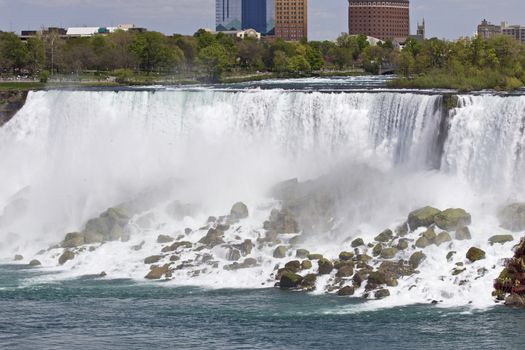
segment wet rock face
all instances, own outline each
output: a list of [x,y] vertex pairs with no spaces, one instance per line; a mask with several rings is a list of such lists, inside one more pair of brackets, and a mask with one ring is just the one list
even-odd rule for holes
[[486,255],[485,251],[475,247],[471,247],[473,248],[470,248],[466,255],[467,259],[472,262],[474,262],[480,260],[485,259]]
[[463,209],[447,209],[435,215],[434,220],[437,226],[443,230],[456,230],[462,227],[467,226],[471,224],[471,215]]
[[514,257],[507,260],[505,267],[494,283],[494,291],[493,295],[499,300],[505,300],[505,305],[515,307],[525,308],[525,237],[516,248]]
[[205,237],[203,237],[200,241],[199,239],[199,243],[203,244],[208,247],[212,248],[214,247],[225,243],[223,239],[224,235],[224,232],[220,230],[211,228],[208,232]]
[[302,281],[303,281],[303,277],[290,271],[284,271],[281,276],[280,281],[280,288],[285,289],[298,288]]
[[500,222],[501,227],[511,231],[516,232],[525,230],[525,203],[515,203],[506,206],[500,209],[498,213],[498,218]]
[[512,242],[514,239],[515,238],[511,235],[496,235],[489,238],[489,242],[491,245],[498,244],[504,244],[510,242]]
[[27,96],[27,92],[21,91],[7,91],[3,92],[0,92],[0,128],[6,123],[24,106]]
[[75,258],[75,254],[71,251],[70,250],[66,250],[59,258],[59,261],[58,261],[60,265],[64,265],[67,262],[74,259]]
[[171,265],[167,264],[161,267],[153,267],[150,271],[145,277],[147,279],[154,280],[158,280],[162,278],[164,276],[167,278],[171,277],[172,270],[171,272],[170,267],[170,266]]
[[428,227],[435,223],[434,219],[436,215],[440,214],[440,210],[432,207],[425,207],[414,211],[409,214],[408,219],[408,224],[411,230],[415,230],[420,227]]
[[230,217],[234,220],[241,220],[247,218],[248,218],[249,214],[248,208],[244,203],[240,202],[234,204],[230,212]]
[[264,229],[274,232],[278,234],[291,233],[299,233],[299,225],[294,214],[291,210],[287,209],[278,210],[274,209],[271,213],[269,220],[264,223]]

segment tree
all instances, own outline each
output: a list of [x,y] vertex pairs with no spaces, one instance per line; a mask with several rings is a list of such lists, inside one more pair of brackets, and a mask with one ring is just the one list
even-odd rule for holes
[[139,33],[133,40],[130,46],[130,50],[138,60],[140,68],[148,72],[155,70],[172,69],[182,62],[183,58],[183,53],[179,48],[167,46],[166,38],[163,34],[156,32]]
[[283,72],[287,70],[288,68],[288,58],[285,52],[279,50],[274,53],[273,61],[272,66],[273,70],[277,72]]
[[199,54],[198,58],[201,65],[207,70],[210,80],[217,83],[220,79],[224,71],[229,64],[229,56],[225,48],[221,45],[216,43],[202,49]]
[[201,49],[212,45],[217,42],[216,41],[216,36],[211,33],[210,32],[203,29],[199,29],[194,35],[194,37],[197,41],[198,47]]
[[45,52],[44,45],[40,37],[35,37],[33,38],[29,38],[27,42],[27,48],[29,57],[28,64],[33,74],[38,71],[42,69],[45,65]]
[[15,34],[2,32],[0,35],[0,67],[10,70],[19,70],[25,67],[30,61],[30,55],[27,47]]
[[293,57],[288,61],[288,68],[287,66],[288,71],[295,73],[298,72],[302,73],[309,72],[312,70],[311,66],[307,59],[303,56],[297,55]]

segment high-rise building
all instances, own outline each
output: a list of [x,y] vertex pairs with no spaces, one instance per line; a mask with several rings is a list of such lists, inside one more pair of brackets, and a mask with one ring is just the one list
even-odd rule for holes
[[216,30],[219,31],[242,30],[242,4],[243,0],[216,0]]
[[497,36],[504,35],[512,37],[519,41],[525,43],[525,26],[519,25],[510,25],[506,22],[502,22],[501,25],[496,25],[491,23],[484,19],[477,27],[477,33],[478,37],[485,39],[489,39]]
[[409,0],[363,1],[365,0],[349,0],[349,33],[352,35],[362,34],[384,40],[390,40],[396,38],[407,38],[410,34],[410,7]]
[[307,39],[308,35],[308,0],[275,0],[275,36],[287,40],[296,40]]
[[267,0],[242,0],[242,29],[253,29],[260,33],[267,33]]
[[485,39],[488,39],[494,37],[498,35],[501,35],[501,27],[493,24],[484,19],[478,27],[477,30],[478,37]]
[[525,43],[525,26],[519,25],[508,25],[508,23],[507,22],[503,22],[501,26],[501,34],[505,35],[510,36],[523,43]]

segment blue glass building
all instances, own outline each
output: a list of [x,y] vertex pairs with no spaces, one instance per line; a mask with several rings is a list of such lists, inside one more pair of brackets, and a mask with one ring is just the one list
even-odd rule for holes
[[242,0],[242,29],[255,29],[257,32],[265,34],[267,31],[267,0]]
[[246,29],[254,29],[261,34],[266,35],[274,33],[274,24],[275,4],[274,0],[216,0],[216,31],[224,31]]

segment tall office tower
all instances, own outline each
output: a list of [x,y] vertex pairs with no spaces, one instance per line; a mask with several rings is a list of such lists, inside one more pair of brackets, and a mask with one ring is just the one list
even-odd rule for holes
[[267,32],[267,0],[242,0],[242,29],[254,29],[258,32],[264,34]]
[[308,0],[275,0],[275,36],[282,39],[294,41],[295,40],[307,39],[308,35]]
[[399,38],[407,38],[410,34],[410,7],[409,0],[368,1],[358,0],[349,0],[349,33],[352,35],[362,34],[384,40]]
[[243,0],[216,0],[216,31],[238,30],[242,30],[242,6]]

